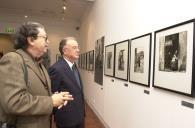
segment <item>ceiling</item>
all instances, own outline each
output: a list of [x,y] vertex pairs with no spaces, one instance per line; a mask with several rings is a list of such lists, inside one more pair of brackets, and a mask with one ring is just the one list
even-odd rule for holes
[[28,17],[33,16],[41,16],[58,18],[65,19],[70,19],[80,21],[82,17],[88,6],[89,6],[96,0],[65,0],[66,6],[67,4],[67,8],[63,13],[62,5],[63,7],[64,0],[0,0],[0,12],[6,14],[12,14],[27,15]]

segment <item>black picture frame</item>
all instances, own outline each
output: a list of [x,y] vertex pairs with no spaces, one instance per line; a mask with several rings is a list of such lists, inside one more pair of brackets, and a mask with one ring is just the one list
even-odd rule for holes
[[85,58],[84,57],[84,53],[82,53],[81,56],[81,69],[84,69],[84,64]]
[[195,23],[195,19],[191,19],[193,20],[186,21],[166,28],[156,31],[155,30],[154,43],[154,56],[153,83],[153,87],[158,88],[185,95],[192,97],[194,97],[195,88],[194,85],[195,79],[193,79],[195,74],[195,62],[194,58],[195,54],[194,50],[195,48],[194,42],[195,44],[194,38],[195,36],[194,31]]
[[87,52],[86,55],[86,62],[87,66],[86,64],[86,70],[90,71],[89,70],[89,52]]
[[94,77],[94,81],[98,84],[102,86],[103,84],[103,65],[104,61],[103,63],[104,59],[104,44],[105,38],[103,35],[102,37],[98,39],[95,43],[95,68]]
[[62,58],[61,54],[56,54],[56,62],[60,59]]
[[81,55],[80,53],[78,60],[78,67],[81,68]]
[[130,70],[129,81],[137,84],[145,86],[150,87],[150,73],[151,55],[151,47],[152,37],[152,33],[148,33],[131,39],[130,44],[130,53],[131,51],[129,58],[130,56]]
[[86,70],[87,70],[87,53],[83,53],[83,69]]
[[94,50],[90,50],[92,51],[89,51],[89,71],[94,71]]
[[119,42],[115,44],[115,65],[114,76],[115,78],[123,80],[128,81],[129,67],[129,40],[126,40]]
[[115,44],[113,44],[105,46],[105,56],[104,71],[104,75],[114,77],[115,69]]

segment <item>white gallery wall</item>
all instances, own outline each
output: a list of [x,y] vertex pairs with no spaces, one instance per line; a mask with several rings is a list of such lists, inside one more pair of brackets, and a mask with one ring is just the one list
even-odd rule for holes
[[64,37],[71,36],[76,37],[79,41],[79,31],[75,28],[80,26],[80,22],[79,21],[71,20],[67,20],[57,19],[54,17],[36,16],[29,16],[26,20],[23,15],[17,14],[9,14],[1,13],[0,11],[0,33],[5,33],[4,30],[5,28],[10,27],[15,29],[20,25],[26,21],[33,21],[38,22],[44,25],[48,35],[48,38],[50,42],[49,46],[51,58],[51,63],[52,65],[55,61],[56,63],[56,54],[60,54],[58,49],[60,40],[64,38]]
[[[142,86],[110,77],[104,75],[103,82],[103,86],[94,83],[94,72],[90,72],[85,70],[80,69],[84,85],[85,96],[87,101],[96,112],[103,122],[110,128],[185,128],[195,128],[195,110],[181,105],[181,101],[186,101],[193,104],[195,103],[195,98],[191,98],[187,96],[155,88],[152,87],[153,59],[154,31],[167,27],[195,18],[195,1],[189,0],[136,0],[96,0],[93,6],[89,8],[87,12],[83,18],[80,32],[81,52],[82,53],[95,49],[95,41],[105,35],[105,46],[111,44],[152,32],[152,53],[151,77],[150,88]],[[150,91],[149,95],[144,93],[144,90]],[[128,87],[123,85],[128,83]]]

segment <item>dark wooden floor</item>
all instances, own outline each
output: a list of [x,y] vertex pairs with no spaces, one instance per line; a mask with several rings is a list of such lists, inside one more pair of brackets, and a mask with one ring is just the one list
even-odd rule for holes
[[[105,128],[101,122],[95,114],[90,107],[86,104],[86,111],[85,124],[85,128]],[[56,128],[53,122],[52,128]]]
[[86,104],[86,112],[85,125],[86,127],[84,128],[105,128],[98,118],[89,106]]

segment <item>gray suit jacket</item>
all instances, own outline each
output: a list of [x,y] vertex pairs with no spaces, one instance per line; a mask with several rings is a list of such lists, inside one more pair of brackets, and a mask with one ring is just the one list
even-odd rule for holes
[[28,74],[28,85],[26,85],[24,73],[25,70],[24,65],[22,58],[18,53],[11,52],[3,56],[0,61],[0,90],[0,121],[6,122],[13,123],[16,117],[16,124],[17,128],[50,128],[50,115],[52,112],[53,106],[51,97],[49,97],[51,94],[50,79],[46,70],[43,66],[39,67],[29,54],[28,54],[22,50],[17,50],[23,57],[27,66]]

